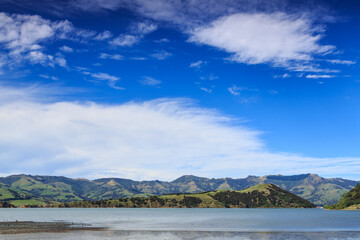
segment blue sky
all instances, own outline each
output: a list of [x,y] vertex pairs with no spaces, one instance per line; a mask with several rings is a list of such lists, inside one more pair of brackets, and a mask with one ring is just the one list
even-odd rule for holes
[[5,1],[0,6],[0,149],[1,175],[21,173],[58,175],[93,178],[111,176],[138,179],[155,179],[170,180],[186,173],[208,177],[243,177],[251,175],[317,173],[326,177],[341,177],[360,179],[360,135],[359,66],[360,4],[355,1],[248,1],[155,0],[151,1],[138,0],[48,1]]

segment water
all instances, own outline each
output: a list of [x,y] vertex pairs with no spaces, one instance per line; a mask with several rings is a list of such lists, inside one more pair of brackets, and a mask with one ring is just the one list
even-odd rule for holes
[[0,239],[8,240],[19,239],[108,239],[223,239],[325,239],[360,239],[360,211],[329,211],[318,209],[129,209],[119,208],[117,209],[0,209],[0,221],[63,221],[90,224],[101,227],[108,227],[110,231],[100,232],[87,231],[83,232],[26,234],[10,235],[0,235]]

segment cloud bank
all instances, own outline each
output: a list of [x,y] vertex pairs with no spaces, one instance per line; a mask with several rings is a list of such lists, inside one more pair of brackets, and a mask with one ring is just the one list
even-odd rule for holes
[[107,105],[90,102],[89,103],[46,101],[44,91],[36,88],[20,89],[1,87],[0,92],[6,94],[0,105],[0,154],[1,174],[21,173],[61,175],[72,177],[96,178],[101,177],[121,177],[137,179],[155,179],[170,180],[184,174],[193,174],[210,177],[243,177],[248,175],[283,174],[294,174],[310,172],[321,174],[325,176],[359,177],[356,173],[360,172],[359,158],[316,158],[306,157],[295,154],[269,152],[261,139],[260,133],[248,127],[237,124],[235,120],[216,111],[196,106],[188,99],[158,99],[151,101]]

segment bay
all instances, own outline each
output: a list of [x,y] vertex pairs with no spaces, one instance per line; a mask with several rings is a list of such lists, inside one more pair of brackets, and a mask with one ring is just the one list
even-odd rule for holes
[[17,239],[135,239],[360,239],[360,211],[333,211],[318,209],[169,209],[165,208],[159,209],[127,209],[123,208],[105,209],[44,209],[40,208],[30,209],[18,209],[0,209],[0,221],[37,221],[41,222],[60,221],[89,224],[98,227],[108,227],[109,231],[96,232],[92,231],[76,231],[65,233],[42,233],[7,235],[0,235],[0,239],[10,240]]

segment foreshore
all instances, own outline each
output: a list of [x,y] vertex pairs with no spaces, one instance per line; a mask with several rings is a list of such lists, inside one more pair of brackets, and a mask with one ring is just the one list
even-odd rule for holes
[[55,233],[59,232],[82,231],[101,231],[106,230],[106,228],[98,227],[92,227],[91,225],[74,223],[62,222],[44,222],[22,221],[9,221],[7,222],[0,222],[0,234],[13,234],[30,233],[51,232]]

